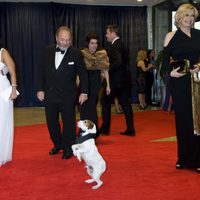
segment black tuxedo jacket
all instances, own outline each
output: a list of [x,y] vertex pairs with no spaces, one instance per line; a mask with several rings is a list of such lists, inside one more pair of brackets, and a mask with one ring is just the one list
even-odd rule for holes
[[118,88],[122,87],[127,86],[127,57],[125,49],[120,39],[117,39],[111,46],[110,50],[108,54],[110,62],[110,66],[109,73],[110,83],[111,89],[114,88]]
[[80,78],[80,87],[81,93],[88,94],[88,76],[86,68],[84,64],[81,52],[77,49],[73,47],[69,47],[57,70],[55,67],[55,50],[57,46],[53,45],[46,48],[42,57],[39,72],[38,84],[37,91],[45,91],[45,100],[55,102],[64,102],[70,99],[75,99],[76,97],[77,88],[76,83],[76,78],[78,74]]

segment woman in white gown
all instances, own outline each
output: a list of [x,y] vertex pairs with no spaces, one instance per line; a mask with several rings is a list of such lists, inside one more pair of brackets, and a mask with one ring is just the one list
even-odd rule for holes
[[[13,114],[13,99],[17,98],[17,94],[16,87],[17,87],[16,80],[15,65],[10,55],[6,49],[2,48],[1,44],[0,47],[0,166],[12,160],[13,138],[14,131]],[[4,94],[4,97],[5,97],[5,92],[9,90],[10,87],[10,91],[7,102],[5,98],[1,95]],[[7,71],[10,74],[11,84],[6,75]]]

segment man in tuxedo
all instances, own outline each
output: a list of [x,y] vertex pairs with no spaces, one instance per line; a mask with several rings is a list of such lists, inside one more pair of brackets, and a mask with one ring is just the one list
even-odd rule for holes
[[110,131],[111,109],[111,105],[114,98],[117,97],[122,108],[125,116],[127,129],[123,132],[119,133],[123,135],[134,136],[135,134],[133,119],[133,113],[130,98],[129,92],[128,85],[127,58],[126,53],[120,38],[119,35],[119,27],[116,25],[110,25],[106,27],[106,35],[107,41],[111,43],[111,47],[109,52],[108,53],[109,58],[110,62],[109,74],[111,91],[110,95],[106,95],[106,90],[104,90],[104,93],[102,99],[102,121],[103,119],[102,125],[100,129],[100,133],[108,135]]
[[[71,46],[72,40],[72,34],[70,29],[65,26],[61,26],[56,32],[55,38],[56,38],[57,45],[51,45],[46,48],[42,57],[39,71],[38,82],[37,96],[40,101],[44,101],[47,124],[51,139],[54,145],[54,147],[50,150],[49,154],[52,155],[57,154],[60,150],[64,150],[63,151],[62,159],[68,159],[72,156],[72,152],[71,145],[75,143],[76,135],[76,120],[75,105],[77,89],[76,84],[76,78],[78,74],[80,81],[80,88],[81,92],[79,98],[79,103],[82,104],[87,100],[88,86],[88,78],[86,69],[83,60],[81,52],[77,49]],[[63,124],[61,129],[59,121],[59,114],[61,114]]]

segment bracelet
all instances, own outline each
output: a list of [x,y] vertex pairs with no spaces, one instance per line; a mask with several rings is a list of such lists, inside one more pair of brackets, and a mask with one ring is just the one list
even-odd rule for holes
[[17,87],[17,84],[11,84],[11,86],[16,87]]

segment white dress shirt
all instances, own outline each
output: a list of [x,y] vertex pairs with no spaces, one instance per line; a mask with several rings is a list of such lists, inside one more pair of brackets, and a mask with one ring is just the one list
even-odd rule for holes
[[62,54],[61,52],[55,52],[55,68],[58,69],[58,68],[60,65],[60,64],[62,61],[67,51],[66,49],[65,53]]

